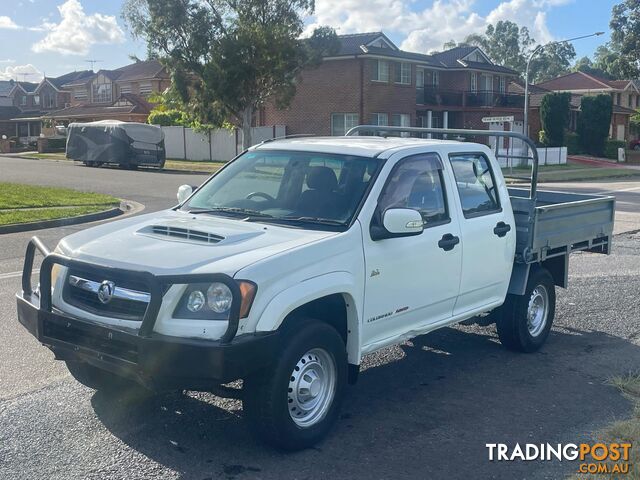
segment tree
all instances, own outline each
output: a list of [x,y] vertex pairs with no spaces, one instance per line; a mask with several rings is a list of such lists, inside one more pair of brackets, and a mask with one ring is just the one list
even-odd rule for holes
[[571,94],[566,91],[561,93],[551,93],[547,94],[542,98],[540,108],[540,117],[544,135],[544,139],[543,143],[547,146],[562,146],[564,143],[564,132],[569,120]]
[[469,35],[465,40],[466,44],[478,46],[489,56],[493,62],[513,69],[523,74],[526,62],[525,52],[535,43],[526,27],[520,27],[512,21],[499,21],[494,25],[488,25],[485,31],[484,35],[476,34]]
[[581,148],[589,154],[603,156],[606,139],[608,138],[612,112],[612,99],[610,95],[604,94],[594,96],[583,96],[581,100],[581,111],[578,122],[578,132]]
[[[519,27],[516,23],[509,21],[499,21],[494,25],[488,25],[484,34],[472,34],[466,37],[463,44],[479,46],[486,53],[493,62],[510,68],[516,71],[524,78],[526,67],[528,57],[535,47],[536,42],[526,27]],[[538,82],[553,78],[569,70],[571,61],[575,56],[575,50],[571,44],[562,43],[547,46],[535,56],[530,65],[530,81]]]
[[596,70],[604,73],[605,78],[614,79],[627,79],[636,78],[640,73],[634,65],[629,60],[628,56],[622,53],[614,43],[610,42],[609,44],[599,46],[596,50],[594,56],[594,67]]
[[612,10],[612,16],[610,22],[611,35],[610,50],[620,57],[617,68],[621,68],[625,78],[636,78],[640,73],[640,1],[636,0],[624,0],[619,4],[615,5]]
[[571,61],[576,55],[574,47],[569,43],[564,42],[551,44],[543,47],[542,51],[537,54],[531,61],[530,66],[530,74],[529,78],[531,83],[539,83],[556,77],[568,72],[571,66]]
[[226,120],[242,127],[244,148],[251,145],[251,125],[255,111],[268,101],[274,101],[278,107],[286,106],[294,95],[296,78],[302,69],[319,65],[323,55],[333,54],[339,46],[335,31],[326,27],[317,28],[308,39],[300,39],[304,26],[304,18],[314,12],[314,0],[163,0],[127,0],[123,8],[123,15],[133,35],[146,40],[150,53],[158,56],[171,72],[173,86],[181,101],[182,108],[201,124],[222,125]]

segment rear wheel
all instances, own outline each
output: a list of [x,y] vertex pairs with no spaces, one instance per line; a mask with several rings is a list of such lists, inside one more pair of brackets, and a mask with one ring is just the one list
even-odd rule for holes
[[509,295],[497,316],[496,323],[498,333],[501,343],[508,349],[524,352],[533,352],[538,350],[545,342],[549,334],[555,314],[555,287],[552,277],[546,269],[537,269],[531,271],[527,284],[525,295]]
[[340,335],[331,325],[314,320],[303,319],[296,321],[295,330],[285,333],[283,340],[283,352],[272,366],[244,380],[243,408],[252,428],[260,439],[276,447],[287,450],[299,450],[312,446],[324,437],[337,419],[347,382],[347,359],[344,341]]

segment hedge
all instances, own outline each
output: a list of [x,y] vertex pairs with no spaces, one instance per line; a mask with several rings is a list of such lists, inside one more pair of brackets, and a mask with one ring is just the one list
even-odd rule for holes
[[608,140],[605,142],[604,153],[604,157],[617,160],[618,156],[618,148],[625,148],[627,144],[623,141],[613,140]]

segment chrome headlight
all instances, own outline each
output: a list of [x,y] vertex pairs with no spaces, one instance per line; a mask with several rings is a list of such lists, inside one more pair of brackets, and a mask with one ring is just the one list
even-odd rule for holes
[[[228,320],[234,300],[233,292],[226,283],[218,282],[210,283],[192,284],[188,285],[173,314],[173,318],[182,318],[212,320]],[[243,318],[247,316],[256,291],[256,286],[252,282],[242,281],[238,281],[240,297],[240,317]]]
[[232,293],[228,286],[219,282],[215,282],[210,285],[206,292],[207,306],[213,311],[217,313],[223,313],[229,311],[231,307],[233,299]]

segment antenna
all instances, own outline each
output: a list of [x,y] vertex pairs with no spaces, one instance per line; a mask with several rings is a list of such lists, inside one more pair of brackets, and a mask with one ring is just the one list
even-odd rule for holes
[[22,76],[22,82],[26,82],[26,77],[32,75],[36,74],[32,72],[19,72],[21,73],[16,73],[17,79],[19,82],[19,76]]
[[91,64],[91,69],[93,72],[95,64],[98,63],[102,62],[102,60],[92,59],[88,59],[84,61]]

